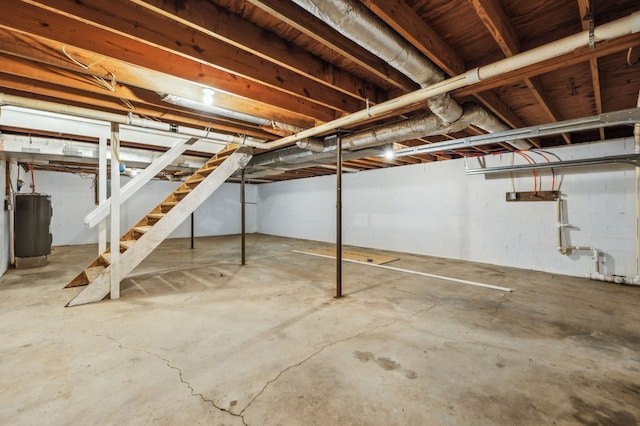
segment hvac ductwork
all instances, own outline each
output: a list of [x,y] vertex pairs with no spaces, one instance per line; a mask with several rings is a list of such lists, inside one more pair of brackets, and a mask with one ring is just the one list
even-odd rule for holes
[[347,136],[342,139],[342,148],[348,150],[354,150],[368,147],[400,142],[417,138],[436,135],[442,135],[461,131],[477,120],[485,122],[490,115],[483,109],[474,104],[467,104],[464,108],[464,112],[458,120],[450,124],[444,124],[440,118],[433,114],[406,120],[395,124],[360,132]]
[[173,95],[168,94],[158,93],[163,101],[175,105],[190,109],[196,110],[231,119],[245,122],[260,126],[265,131],[282,136],[299,132],[303,129],[289,124],[267,119],[260,117],[217,106],[213,105],[208,105],[203,103]]
[[[358,2],[351,0],[294,0],[292,1],[347,37],[351,39],[418,83],[423,88],[446,79],[444,73],[440,70],[425,56],[385,24],[370,13],[368,9]],[[446,126],[459,120],[463,114],[463,108],[452,99],[447,92],[427,99],[427,106],[442,122]],[[490,132],[506,130],[507,126],[496,119],[490,119],[488,112],[482,120],[482,125],[474,122],[470,123]],[[532,146],[525,141],[514,141],[510,143],[518,149],[527,149]]]

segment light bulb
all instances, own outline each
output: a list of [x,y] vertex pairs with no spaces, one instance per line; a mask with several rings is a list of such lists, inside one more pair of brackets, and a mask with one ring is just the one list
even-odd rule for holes
[[385,151],[384,155],[386,159],[390,160],[394,158],[395,158],[395,153],[393,147],[390,146],[385,149]]
[[203,88],[202,90],[203,94],[202,99],[202,103],[206,105],[211,105],[213,104],[214,96],[215,93],[213,89],[207,88]]

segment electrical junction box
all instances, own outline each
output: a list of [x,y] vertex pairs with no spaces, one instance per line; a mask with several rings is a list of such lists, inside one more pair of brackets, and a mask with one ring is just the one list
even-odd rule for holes
[[523,201],[557,201],[560,197],[560,191],[538,191],[534,192],[506,192],[506,202]]

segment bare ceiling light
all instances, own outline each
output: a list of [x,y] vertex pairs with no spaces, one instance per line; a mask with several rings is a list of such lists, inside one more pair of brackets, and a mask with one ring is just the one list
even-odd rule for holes
[[395,158],[395,152],[393,146],[394,145],[390,145],[386,147],[384,152],[384,156],[387,160],[391,160]]
[[202,99],[202,103],[206,105],[213,105],[214,97],[215,93],[213,89],[209,88],[203,88],[202,91],[203,94]]

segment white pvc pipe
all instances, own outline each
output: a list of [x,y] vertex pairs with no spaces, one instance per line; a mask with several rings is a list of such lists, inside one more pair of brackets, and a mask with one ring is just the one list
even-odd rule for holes
[[[241,138],[228,135],[221,135],[231,142],[237,142],[245,145],[262,149],[273,149],[289,145],[300,140],[330,132],[340,128],[346,128],[420,102],[479,82],[483,80],[495,77],[569,53],[590,43],[590,31],[585,31],[545,45],[544,45],[485,66],[473,69],[465,73],[403,95],[300,132],[271,142],[262,142],[247,138]],[[173,130],[169,124],[150,121],[135,117],[103,112],[92,111],[88,109],[29,99],[0,93],[0,105],[8,104],[63,113],[124,124],[129,124],[169,131]],[[628,16],[602,25],[594,29],[593,35],[596,42],[608,40],[639,32],[640,28],[640,10]],[[196,129],[181,128],[181,134],[203,138],[206,132]]]
[[[485,66],[473,69],[465,73],[445,80],[373,106],[300,132],[291,136],[267,143],[270,149],[278,148],[308,137],[312,137],[338,129],[348,127],[417,103],[422,102],[431,97],[453,91],[479,82],[486,79],[495,77],[571,52],[577,48],[589,45],[590,34],[588,30],[578,34],[544,45]],[[594,35],[596,42],[620,37],[640,31],[640,10],[630,15],[595,28]]]
[[[347,259],[343,258],[343,261],[381,268],[389,270],[417,275],[448,281],[460,283],[473,286],[508,292],[512,292],[512,289],[508,288],[466,280],[449,277],[433,274],[387,266]],[[325,255],[301,251],[295,250],[291,252],[332,259],[335,259],[335,256]]]

